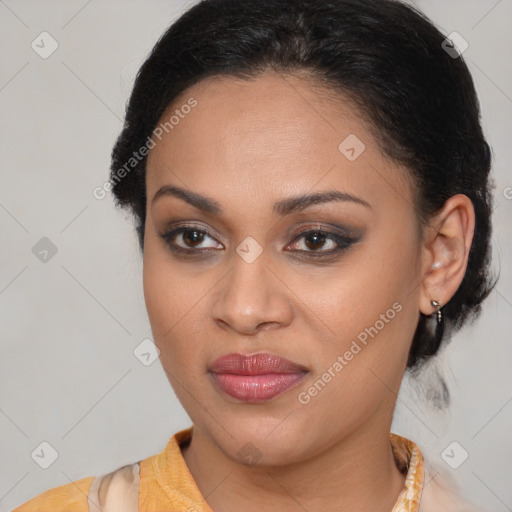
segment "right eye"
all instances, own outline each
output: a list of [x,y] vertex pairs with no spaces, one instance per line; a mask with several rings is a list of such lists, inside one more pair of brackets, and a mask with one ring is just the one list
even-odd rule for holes
[[[187,254],[191,254],[201,252],[209,252],[213,249],[210,247],[200,247],[208,237],[213,239],[212,235],[200,227],[192,225],[186,225],[169,231],[162,234],[161,236],[165,241],[171,251]],[[180,240],[182,245],[178,244]]]

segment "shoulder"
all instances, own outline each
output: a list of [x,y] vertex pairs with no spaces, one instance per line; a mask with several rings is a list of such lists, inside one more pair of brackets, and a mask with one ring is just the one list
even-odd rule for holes
[[414,510],[418,512],[485,512],[484,510],[476,507],[463,498],[457,483],[446,468],[425,458],[416,443],[399,435],[391,434],[391,441],[396,463],[400,470],[406,474],[405,486],[393,511],[409,510],[411,503],[416,504]]
[[13,512],[103,512],[122,510],[126,512],[138,511],[139,469],[139,465],[136,463],[121,467],[110,473],[95,477],[89,477],[46,491],[13,510]]
[[437,512],[441,511],[460,512],[486,512],[482,509],[478,508],[467,501],[461,495],[458,486],[452,477],[444,470],[436,465],[425,463],[425,476],[423,489],[420,503],[419,512]]
[[[44,492],[15,509],[11,512],[119,512],[138,512],[138,504],[142,503],[143,511],[146,504],[151,504],[152,509],[156,506],[163,510],[179,501],[187,500],[183,495],[181,486],[195,489],[195,484],[181,455],[180,446],[190,440],[193,426],[176,433],[171,437],[163,451],[138,462],[121,467],[107,474],[85,478]],[[169,482],[174,482],[170,487]],[[196,501],[202,501],[199,497]]]
[[67,484],[50,489],[36,496],[12,511],[15,512],[61,512],[73,510],[75,512],[89,512],[88,497],[89,491],[95,477],[87,477]]

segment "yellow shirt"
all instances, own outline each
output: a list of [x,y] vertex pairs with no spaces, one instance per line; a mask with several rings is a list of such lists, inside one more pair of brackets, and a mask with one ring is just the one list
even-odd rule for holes
[[[183,458],[180,446],[189,442],[192,434],[193,426],[173,434],[164,450],[135,464],[123,467],[107,475],[86,478],[46,491],[17,508],[13,512],[114,512],[175,512],[212,512],[202,495]],[[415,443],[401,436],[390,434],[391,443],[397,466],[406,476],[405,485],[394,507],[391,512],[419,512],[419,503],[424,481],[424,469],[423,456]]]

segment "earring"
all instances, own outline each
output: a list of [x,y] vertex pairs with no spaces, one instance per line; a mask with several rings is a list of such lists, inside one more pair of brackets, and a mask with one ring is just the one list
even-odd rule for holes
[[435,331],[435,336],[438,344],[440,344],[443,336],[444,328],[444,324],[443,317],[441,309],[441,303],[436,300],[431,300],[431,304],[436,310],[435,312],[437,319]]
[[442,320],[442,316],[441,305],[439,301],[435,300],[431,300],[431,304],[436,310],[435,312],[437,316],[437,321],[439,324]]

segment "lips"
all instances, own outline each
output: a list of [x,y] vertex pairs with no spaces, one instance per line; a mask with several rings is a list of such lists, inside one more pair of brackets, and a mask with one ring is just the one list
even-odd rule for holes
[[260,353],[252,355],[247,355],[232,353],[216,359],[209,367],[210,373],[218,389],[232,397],[245,402],[256,403],[269,400],[294,387],[304,378],[308,371],[305,367],[271,353]]

